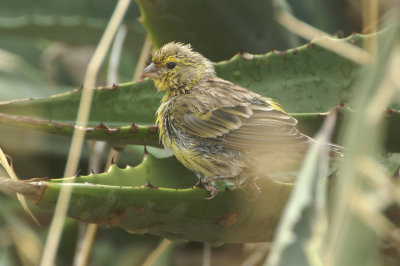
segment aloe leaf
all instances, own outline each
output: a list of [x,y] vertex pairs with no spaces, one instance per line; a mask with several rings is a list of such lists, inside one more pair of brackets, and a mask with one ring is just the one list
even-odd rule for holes
[[[280,52],[273,51],[263,55],[253,55],[247,54],[237,55],[227,61],[220,62],[215,65],[217,74],[221,77],[248,88],[262,95],[277,99],[288,112],[326,112],[338,105],[341,101],[347,102],[351,94],[351,87],[358,72],[359,66],[331,52],[311,43],[294,49]],[[154,124],[154,113],[158,106],[161,95],[156,93],[152,81],[147,80],[137,83],[126,83],[112,87],[95,89],[93,103],[89,121],[93,125],[104,123],[109,126],[126,125],[134,122],[138,124]],[[7,114],[28,116],[68,123],[75,121],[81,94],[80,89],[70,93],[60,94],[48,98],[20,100],[0,103],[0,113]],[[344,40],[338,40],[338,42],[349,41],[360,44],[365,37],[360,35],[354,35]]]
[[[9,4],[5,2],[0,3],[0,17],[10,18],[15,17],[19,17],[37,15],[48,17],[52,16],[83,16],[87,18],[109,19],[115,6],[115,3],[105,2],[101,5],[94,5],[89,1],[71,0],[67,2],[60,0],[42,0],[40,4],[28,1],[21,0],[17,0]],[[127,12],[128,17],[140,15],[139,14],[137,9],[133,4]]]
[[[219,76],[246,87],[263,95],[277,99],[287,111],[291,112],[300,121],[300,127],[306,134],[313,135],[319,129],[323,116],[320,112],[327,112],[342,102],[347,103],[352,94],[351,89],[359,71],[359,66],[331,52],[310,43],[301,47],[281,52],[271,52],[264,55],[254,55],[246,54],[238,55],[227,61],[220,62],[215,65]],[[158,106],[161,95],[156,93],[151,79],[136,83],[126,83],[116,86],[99,88],[95,90],[92,108],[87,131],[87,137],[91,139],[104,140],[116,145],[123,144],[144,144],[157,146],[158,142],[155,128],[141,126],[154,124],[154,114]],[[62,135],[71,136],[81,95],[81,90],[76,90],[72,92],[56,95],[46,98],[19,100],[0,103],[0,124],[15,125]],[[388,110],[388,150],[394,152],[399,150],[400,143],[399,114],[397,110]],[[338,40],[338,42],[349,41],[360,45],[366,37],[362,35],[354,35],[344,40]],[[387,34],[383,31],[380,35]]]
[[258,180],[258,184],[264,193],[255,199],[251,192],[247,192],[241,189],[233,191],[222,191],[212,200],[204,199],[210,195],[204,189],[193,187],[197,179],[195,175],[178,163],[174,157],[163,159],[158,159],[148,154],[140,165],[126,169],[121,169],[114,165],[105,173],[67,179],[75,183],[64,183],[60,180],[39,180],[28,182],[0,179],[0,187],[20,193],[35,201],[38,206],[48,209],[54,209],[61,186],[73,186],[72,196],[69,208],[68,216],[86,222],[107,226],[117,226],[133,233],[147,233],[163,236],[170,239],[220,243],[234,243],[267,241],[272,239],[280,215],[293,185],[277,183],[269,179]]
[[320,0],[309,0],[305,1],[287,0],[297,18],[325,32],[327,32],[333,35],[336,34],[350,34],[353,32],[359,32],[362,30],[361,23],[361,17],[359,13],[363,9],[359,6],[353,7],[355,1]]
[[[286,51],[280,52],[270,52],[264,55],[237,55],[230,60],[217,63],[215,67],[219,76],[255,91],[263,95],[277,99],[288,112],[325,112],[337,105],[342,99],[345,103],[351,95],[351,86],[357,74],[359,67],[351,62],[331,52],[310,44]],[[129,123],[133,121],[137,123],[153,123],[154,117],[154,112],[158,106],[161,95],[157,94],[151,81],[145,80],[144,82],[134,83],[127,83],[111,88],[100,88],[95,91],[90,121],[94,124],[102,122],[107,123]],[[17,115],[26,115],[63,122],[70,122],[75,120],[79,100],[82,92],[78,90],[70,93],[56,95],[48,98],[25,100],[0,104],[0,112]],[[360,35],[354,35],[344,40],[337,41],[351,41],[359,44],[364,37]]]
[[276,22],[274,15],[275,8],[289,9],[282,1],[265,0],[254,0],[250,6],[247,2],[226,0],[221,1],[203,0],[191,0],[189,9],[181,0],[161,0],[155,1],[137,0],[141,15],[140,20],[157,48],[166,42],[177,41],[192,43],[198,51],[213,60],[219,60],[226,59],[241,50],[257,53],[261,53],[273,49],[285,49],[299,45],[298,38]]
[[[57,17],[53,16],[49,17],[33,16],[35,17],[4,18],[0,18],[0,32],[2,36],[32,38],[45,38],[54,41],[61,41],[68,44],[77,45],[91,44],[95,45],[101,37],[107,22],[107,20],[95,19],[89,19],[82,17],[73,16],[69,17]],[[144,29],[136,22],[127,23],[128,35],[126,42],[131,45],[133,45],[137,50],[140,46],[140,40],[144,39],[145,33]]]
[[[89,139],[105,141],[116,147],[131,144],[139,144],[157,147],[160,147],[158,136],[158,128],[155,126],[140,126],[133,124],[129,126],[124,126],[113,128],[108,127],[104,124],[100,124],[96,126],[86,128],[86,138]],[[22,116],[17,116],[0,114],[0,124],[12,125],[28,129],[32,129],[54,134],[68,136],[72,136],[74,128],[73,124],[62,123],[49,120],[44,120]],[[400,152],[400,146],[400,115],[399,111],[391,109],[387,111],[388,133],[386,137],[386,150],[389,152]],[[318,131],[324,119],[330,113],[296,113],[292,115],[299,121],[299,129],[305,134],[312,136]],[[339,107],[338,110],[340,115],[354,112],[346,107]],[[341,125],[342,120],[340,116],[335,132],[335,137],[337,137],[337,132]]]
[[[21,37],[28,38],[44,38],[71,44],[96,44],[100,38],[111,14],[114,7],[114,2],[105,2],[100,5],[92,5],[85,1],[70,1],[66,2],[54,1],[43,1],[39,4],[19,0],[9,4],[0,4],[0,33],[3,38]],[[143,28],[136,20],[139,15],[139,11],[137,6],[132,3],[125,19],[129,33],[126,40],[129,45],[138,46],[141,42],[137,41],[144,38],[145,32]]]

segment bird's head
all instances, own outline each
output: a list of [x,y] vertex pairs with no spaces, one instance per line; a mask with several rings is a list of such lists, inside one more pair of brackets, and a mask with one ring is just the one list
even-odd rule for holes
[[153,55],[151,64],[145,68],[142,75],[153,79],[158,90],[159,91],[167,90],[167,93],[178,94],[189,90],[196,83],[203,79],[211,78],[215,75],[215,71],[210,61],[199,53],[192,50],[190,45],[185,45],[181,43],[171,42],[166,44],[157,51]]

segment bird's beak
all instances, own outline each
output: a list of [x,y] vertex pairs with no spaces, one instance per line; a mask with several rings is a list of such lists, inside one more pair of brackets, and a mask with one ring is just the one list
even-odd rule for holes
[[160,78],[159,68],[153,63],[152,63],[146,67],[143,71],[142,76],[144,77],[148,77],[153,79],[157,79]]

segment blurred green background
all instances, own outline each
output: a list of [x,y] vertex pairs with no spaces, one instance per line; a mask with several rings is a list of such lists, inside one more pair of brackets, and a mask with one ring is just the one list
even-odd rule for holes
[[[248,1],[240,0],[203,1],[199,0],[138,0],[131,4],[123,23],[126,34],[118,68],[118,76],[111,81],[108,72],[109,61],[107,57],[96,84],[104,86],[131,81],[147,31],[155,48],[169,41],[189,42],[197,50],[214,61],[226,60],[239,52],[263,54],[271,50],[283,50],[301,45],[306,42],[276,23],[274,15],[276,10],[285,9],[300,19],[328,33],[342,37],[361,31],[361,2],[349,0],[305,0],[301,1],[261,0]],[[116,1],[92,0],[43,0],[33,1],[16,0],[12,1],[0,1],[0,102],[14,99],[47,96],[76,89],[82,85],[87,65],[114,9]],[[0,148],[12,157],[17,175],[22,179],[37,177],[61,177],[63,173],[70,142],[69,138],[0,125]],[[24,214],[14,196],[0,194],[0,265],[36,265],[23,256],[30,244],[41,250],[52,214],[33,208],[43,226],[38,227]],[[106,230],[100,229],[93,248],[89,265],[139,265],[160,241],[159,237],[130,235],[119,229],[111,228]],[[197,243],[179,243],[171,246],[157,265],[201,265],[202,245]],[[218,265],[241,265],[251,251],[266,249],[263,245],[244,248],[240,245],[226,245],[213,250],[213,264]],[[57,265],[70,265],[75,248],[79,227],[77,222],[69,220],[66,226]],[[123,153],[119,163],[134,165],[140,163],[143,152],[143,147],[134,147]],[[91,145],[86,145],[80,165],[81,173],[87,173]],[[384,14],[390,6],[390,1],[380,1],[380,13]],[[17,232],[22,230],[30,233],[20,236]]]

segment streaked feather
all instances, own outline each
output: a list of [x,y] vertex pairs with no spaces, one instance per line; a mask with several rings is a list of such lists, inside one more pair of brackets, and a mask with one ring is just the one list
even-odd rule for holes
[[[297,130],[297,121],[283,110],[280,105],[271,99],[263,97],[242,87],[217,77],[211,62],[200,54],[192,51],[190,47],[177,43],[171,43],[158,50],[151,61],[159,68],[160,78],[155,80],[158,91],[167,91],[157,112],[157,121],[160,131],[160,139],[165,146],[171,148],[177,158],[188,168],[209,177],[216,176],[228,176],[244,178],[253,178],[257,176],[273,176],[278,172],[296,172],[312,139]],[[168,62],[176,62],[176,67],[170,70],[166,67]]]

